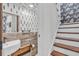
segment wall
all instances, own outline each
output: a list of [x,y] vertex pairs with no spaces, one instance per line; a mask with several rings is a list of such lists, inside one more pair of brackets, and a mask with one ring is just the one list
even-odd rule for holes
[[[19,26],[18,24],[19,28],[19,32],[23,32],[22,31],[26,32],[30,30],[32,32],[37,32],[38,30],[38,21],[36,11],[36,7],[32,8],[28,7],[29,4],[25,4],[25,7],[24,5],[19,3],[20,4],[12,3],[4,3],[3,6],[3,12],[6,13],[10,14],[11,15],[19,16]],[[8,26],[7,23],[8,25],[8,21],[5,23],[4,21],[3,24]],[[9,26],[7,29],[7,32],[11,31],[10,30]]]
[[58,26],[58,24],[57,26],[58,22],[57,18],[58,20],[57,13],[56,4],[51,3],[53,4],[49,3],[51,4],[48,3],[45,3],[43,4],[39,4],[39,9],[38,7],[39,11],[38,9],[39,15],[39,23],[40,21],[39,32],[40,36],[38,40],[38,54],[36,54],[42,56],[46,56],[50,55],[50,53],[53,48],[52,48],[55,36]]
[[65,3],[67,4],[62,4],[60,5],[61,11],[60,9],[61,13],[61,16],[62,24],[65,23],[65,24],[70,23],[79,23],[79,3]]

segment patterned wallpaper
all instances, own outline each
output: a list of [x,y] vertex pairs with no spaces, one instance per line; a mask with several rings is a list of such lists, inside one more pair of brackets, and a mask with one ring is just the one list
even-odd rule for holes
[[79,3],[64,3],[60,5],[61,18],[61,22],[62,24],[65,23],[79,23]]
[[[20,16],[19,17],[19,32],[26,32],[30,30],[32,32],[37,32],[38,30],[38,21],[37,16],[38,18],[36,11],[36,7],[34,8],[33,9],[28,7],[26,8],[23,6],[22,6],[21,2],[20,4],[18,3],[19,4],[13,3],[3,3],[3,11],[4,13],[8,13],[16,15]],[[9,27],[7,29],[5,26],[3,27],[6,28],[6,31],[9,32],[11,31],[9,26],[7,25],[9,23],[5,24],[7,23],[3,21],[4,25],[5,25]],[[7,17],[3,17],[3,19],[8,17],[6,16]],[[28,4],[25,5],[28,6]],[[10,31],[7,31],[8,30]]]

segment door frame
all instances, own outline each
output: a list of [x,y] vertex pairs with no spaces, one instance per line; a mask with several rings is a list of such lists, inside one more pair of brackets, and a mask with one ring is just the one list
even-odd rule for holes
[[2,56],[2,3],[0,3],[0,56]]

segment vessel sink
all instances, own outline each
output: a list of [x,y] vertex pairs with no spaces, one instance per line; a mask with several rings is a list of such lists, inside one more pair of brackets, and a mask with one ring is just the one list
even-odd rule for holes
[[4,56],[8,56],[15,52],[19,49],[21,45],[21,41],[19,39],[17,40],[16,40],[8,42],[1,44],[3,45],[2,48],[2,55]]

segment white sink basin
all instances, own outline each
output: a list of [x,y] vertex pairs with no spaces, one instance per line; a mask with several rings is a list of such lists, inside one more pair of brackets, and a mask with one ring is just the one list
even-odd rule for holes
[[11,55],[11,54],[15,52],[19,49],[21,45],[21,41],[19,40],[15,40],[13,41],[8,42],[4,43],[3,42],[2,51],[2,55],[5,56]]

